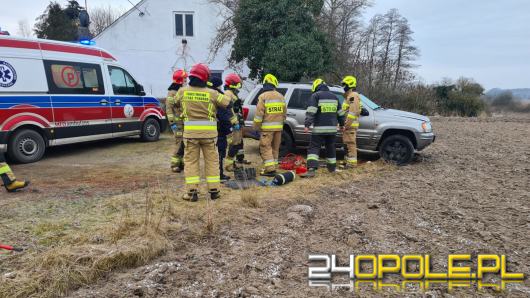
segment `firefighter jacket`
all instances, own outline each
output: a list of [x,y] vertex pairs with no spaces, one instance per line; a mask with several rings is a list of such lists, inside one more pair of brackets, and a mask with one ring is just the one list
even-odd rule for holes
[[362,103],[359,94],[355,91],[351,89],[344,94],[345,100],[343,104],[342,109],[347,117],[346,116],[345,127],[346,130],[353,129],[357,129],[359,126],[359,119],[362,107]]
[[273,88],[273,87],[266,84],[264,87],[265,92],[258,97],[258,101],[254,121],[254,126],[262,131],[282,131],[286,116],[286,105],[284,96]]
[[243,116],[243,103],[241,99],[237,96],[233,90],[228,89],[224,91],[226,95],[231,98],[232,111],[235,116],[236,116],[235,121],[232,118],[232,124],[240,124],[242,127],[245,123]]
[[218,136],[217,127],[217,107],[227,108],[230,103],[230,98],[214,90],[204,87],[187,86],[180,89],[175,96],[175,101],[178,108],[182,111],[181,116],[184,122],[184,138],[198,139],[205,138],[215,138]]
[[334,93],[330,92],[328,86],[322,85],[310,98],[306,112],[305,127],[314,126],[312,132],[314,134],[329,134],[333,135],[337,133],[337,124],[344,125],[344,112],[340,107],[339,99],[337,97]]
[[179,124],[183,121],[182,120],[180,116],[181,112],[177,107],[175,101],[175,96],[179,89],[180,89],[181,85],[173,84],[169,87],[168,92],[168,94],[166,100],[166,115],[169,123],[171,124],[175,123]]
[[[232,133],[232,126],[237,123],[237,117],[233,114],[232,105],[233,104],[229,104],[226,108],[218,107],[216,117],[217,115],[217,128],[219,137],[226,137]],[[227,95],[227,94],[217,89],[219,93]]]

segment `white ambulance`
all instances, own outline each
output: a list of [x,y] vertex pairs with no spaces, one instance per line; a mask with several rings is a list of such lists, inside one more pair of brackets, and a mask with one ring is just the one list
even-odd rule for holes
[[37,39],[25,39],[7,36],[0,36],[0,152],[6,152],[11,160],[22,163],[28,163],[40,160],[43,156],[47,147],[89,141],[127,136],[138,135],[145,141],[157,141],[165,125],[165,115],[160,103],[156,98],[146,95],[143,88],[125,68],[121,67],[112,55],[103,49],[79,44]]

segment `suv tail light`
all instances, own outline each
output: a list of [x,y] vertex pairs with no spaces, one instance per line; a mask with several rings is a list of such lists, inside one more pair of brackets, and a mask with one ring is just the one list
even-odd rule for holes
[[243,107],[243,117],[246,122],[249,112],[249,108],[247,107]]

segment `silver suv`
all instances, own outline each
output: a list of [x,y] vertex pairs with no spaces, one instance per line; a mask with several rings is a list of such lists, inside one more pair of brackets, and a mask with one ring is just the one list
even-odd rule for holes
[[[358,150],[362,152],[378,153],[383,159],[402,164],[410,163],[416,151],[421,151],[435,141],[435,137],[429,118],[418,114],[390,109],[384,109],[363,95],[361,95],[363,107],[357,138]],[[310,133],[304,133],[304,123],[307,103],[312,93],[310,84],[302,83],[281,83],[277,90],[285,96],[287,105],[287,118],[285,122],[282,138],[282,155],[300,148],[307,148],[310,140]],[[244,103],[246,118],[246,126],[252,126],[259,95],[263,92],[263,85],[258,85],[247,97]],[[342,104],[344,100],[342,87],[330,86],[330,90],[337,95]],[[337,146],[343,149],[342,136],[338,132]]]

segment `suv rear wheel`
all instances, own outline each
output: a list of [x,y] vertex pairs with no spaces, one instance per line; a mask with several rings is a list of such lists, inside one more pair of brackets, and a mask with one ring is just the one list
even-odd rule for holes
[[287,155],[287,154],[295,152],[296,148],[295,149],[294,141],[292,136],[289,132],[284,129],[282,132],[282,138],[281,142],[279,155],[282,157]]
[[22,129],[15,132],[9,141],[8,152],[9,158],[18,163],[31,163],[39,161],[43,156],[45,152],[45,143],[44,139],[41,134],[34,130],[30,129]]
[[141,137],[142,140],[147,142],[151,142],[158,141],[160,136],[161,131],[159,122],[156,120],[152,118],[148,118],[144,123],[142,128]]
[[413,145],[409,138],[405,136],[401,135],[392,135],[385,138],[382,143],[379,150],[380,155],[384,160],[395,163],[399,165],[404,165],[410,163],[414,155],[415,150]]

